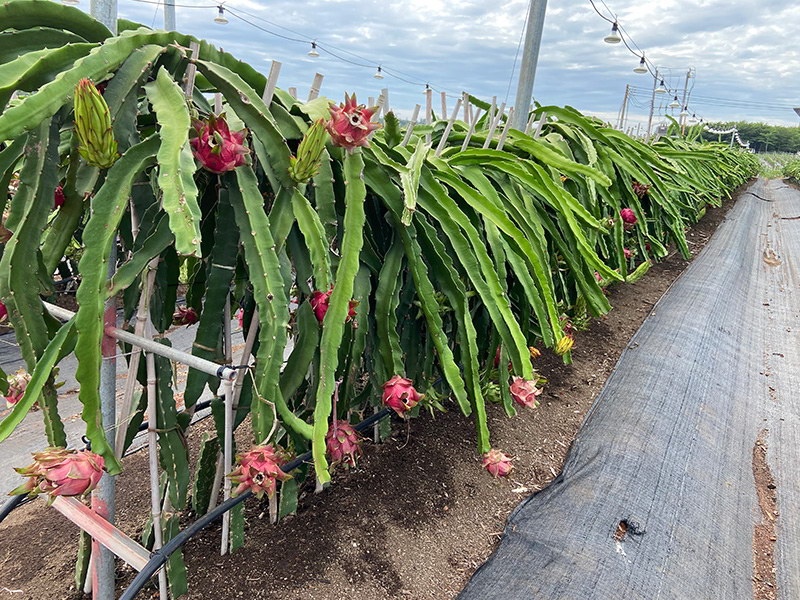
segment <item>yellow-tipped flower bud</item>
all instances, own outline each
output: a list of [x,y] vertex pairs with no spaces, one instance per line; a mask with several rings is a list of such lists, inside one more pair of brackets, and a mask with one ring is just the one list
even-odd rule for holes
[[572,336],[566,335],[556,344],[555,350],[556,354],[560,355],[564,355],[572,349],[574,345],[574,340]]
[[78,148],[79,152],[89,165],[101,168],[109,168],[114,164],[119,156],[117,149],[117,144],[113,133],[109,108],[103,97],[93,83],[87,79],[82,79],[75,88],[74,101],[75,123],[75,131],[78,138]]
[[319,171],[321,155],[325,148],[325,143],[327,138],[326,125],[325,120],[321,119],[313,124],[307,131],[300,143],[297,152],[297,156],[291,156],[290,161],[289,174],[293,181],[299,183],[303,183],[311,179]]

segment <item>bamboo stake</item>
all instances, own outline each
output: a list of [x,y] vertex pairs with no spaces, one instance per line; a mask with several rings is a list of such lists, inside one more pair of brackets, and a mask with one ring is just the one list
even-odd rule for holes
[[[426,107],[425,118],[426,125],[432,125],[432,91],[426,84],[425,95],[425,103]],[[430,144],[432,140],[432,136],[429,132],[426,136],[426,143]]]
[[461,99],[459,98],[456,102],[454,108],[441,139],[437,148],[435,154],[438,158],[443,151],[452,128],[453,124],[460,109],[461,105]]
[[473,135],[478,121],[481,115],[481,109],[477,107],[474,117],[471,122],[470,127],[462,145],[461,150],[462,151],[466,150]]
[[406,146],[409,142],[414,130],[414,126],[416,125],[421,107],[421,104],[416,104],[413,112],[411,118],[411,120],[407,128],[403,141],[401,142],[401,146]]
[[485,149],[489,148],[491,142],[496,129],[498,125],[502,119],[504,113],[505,107],[505,103],[502,103],[499,108],[493,120],[491,120],[490,126],[483,147]]
[[315,75],[310,88],[308,98],[309,102],[317,98],[319,94],[324,77],[321,73],[315,73]]
[[280,72],[282,63],[272,60],[267,82],[262,99],[268,107],[272,101]]
[[[232,381],[226,380],[222,382],[222,387],[224,398],[224,427],[225,431],[224,448],[224,464],[223,469],[226,474],[231,472],[233,460],[232,433],[233,429],[233,415],[232,404],[233,400]],[[223,514],[222,524],[221,555],[226,555],[230,547],[230,511]],[[225,481],[223,485],[223,498],[226,502],[231,496],[231,485],[229,481]]]
[[502,150],[509,130],[511,126],[512,119],[514,112],[514,106],[509,109],[507,120],[502,132],[496,150]]

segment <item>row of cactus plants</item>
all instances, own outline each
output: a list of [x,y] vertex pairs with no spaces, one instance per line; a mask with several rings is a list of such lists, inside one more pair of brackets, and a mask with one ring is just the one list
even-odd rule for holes
[[[354,466],[361,449],[352,425],[383,403],[403,418],[452,405],[473,418],[484,466],[495,477],[510,473],[511,459],[491,445],[485,403],[498,402],[509,415],[536,404],[541,384],[534,357],[547,346],[570,361],[574,330],[610,309],[604,287],[637,278],[673,244],[688,257],[685,230],[709,204],[716,204],[757,169],[751,156],[692,139],[663,139],[648,146],[570,108],[541,107],[533,117],[548,115],[539,138],[511,129],[501,150],[485,143],[491,127],[485,115],[462,151],[468,123],[415,125],[408,144],[393,113],[373,123],[374,110],[349,97],[339,106],[323,98],[304,104],[278,88],[265,103],[266,78],[252,67],[192,36],[153,30],[121,19],[116,36],[81,11],[46,0],[13,0],[0,6],[0,81],[4,82],[0,120],[0,185],[5,186],[0,296],[31,376],[8,393],[13,408],[0,425],[0,441],[8,436],[37,402],[44,415],[49,446],[66,446],[56,390],[55,365],[69,353],[77,356],[82,414],[93,455],[51,449],[26,470],[25,493],[54,492],[53,479],[77,478],[92,485],[68,487],[84,493],[96,482],[93,466],[117,475],[122,467],[106,440],[100,413],[99,382],[104,302],[121,296],[126,324],[133,320],[153,268],[149,316],[157,333],[198,322],[193,353],[223,363],[226,303],[239,310],[244,332],[258,319],[252,376],[243,380],[235,425],[249,418],[256,447],[242,456],[229,480],[238,488],[274,497],[279,479],[282,515],[297,504],[298,482],[310,476],[325,484],[334,465]],[[181,408],[172,393],[170,361],[157,356],[159,453],[170,516],[162,525],[167,538],[176,532],[181,510],[207,511],[219,441],[206,439],[193,477],[185,437],[196,404],[207,387],[216,392],[217,380],[190,369]],[[53,293],[52,275],[69,249],[80,247],[78,310],[73,320],[60,325],[45,310],[41,301]],[[311,450],[314,464],[287,475],[278,468],[288,456]],[[185,590],[185,570],[178,555],[168,564],[173,596]],[[144,401],[127,424],[127,444],[144,418]],[[212,405],[219,440],[223,436],[223,413],[217,400]],[[118,247],[114,277],[107,278],[109,252]],[[186,285],[185,304],[178,305],[178,285]],[[490,108],[476,98],[469,98],[476,110]],[[443,152],[433,152],[447,129]],[[208,100],[218,93],[222,111]],[[134,375],[145,386],[144,368]]]

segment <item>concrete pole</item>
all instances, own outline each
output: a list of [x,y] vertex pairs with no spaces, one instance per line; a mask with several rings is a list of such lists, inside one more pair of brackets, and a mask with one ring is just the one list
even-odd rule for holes
[[117,34],[117,0],[90,0],[90,15],[101,22],[109,28],[113,34]]
[[176,17],[175,4],[169,1],[164,2],[164,29],[167,31],[174,31],[177,29],[176,24]]
[[514,112],[511,127],[524,132],[528,119],[526,107],[530,106],[543,29],[547,0],[531,0],[526,28],[525,41],[520,69],[519,81],[514,106],[518,108]]
[[629,84],[626,84],[626,87],[623,100],[622,106],[621,106],[618,118],[617,129],[623,129],[623,121],[625,117],[626,106],[627,106],[629,96],[629,92],[630,88]]
[[659,72],[657,67],[654,76],[654,81],[651,99],[647,129],[645,137],[645,142],[649,142],[651,133],[652,125],[655,103],[656,91],[659,81]]
[[[692,70],[693,69],[689,68],[686,75],[682,98],[681,108],[681,112],[683,112],[687,105],[688,83],[692,75]],[[685,132],[685,126],[688,116],[680,116],[681,134],[683,135]]]

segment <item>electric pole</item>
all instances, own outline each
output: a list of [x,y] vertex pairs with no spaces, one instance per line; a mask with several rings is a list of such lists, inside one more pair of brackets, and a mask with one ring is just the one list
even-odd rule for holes
[[164,29],[167,31],[176,31],[176,19],[175,4],[169,1],[164,2]]
[[626,87],[622,105],[619,114],[618,118],[617,129],[622,130],[624,126],[624,122],[626,115],[626,111],[629,97],[630,89],[630,85],[626,83]]
[[530,4],[526,26],[526,32],[515,104],[515,110],[512,117],[511,126],[515,129],[524,131],[528,120],[528,108],[531,104],[532,93],[543,29],[547,0],[530,0]]

